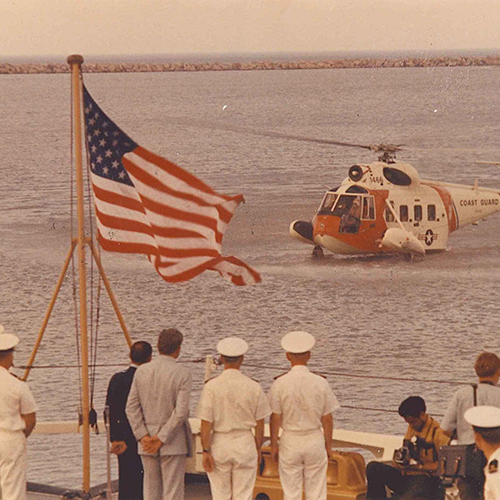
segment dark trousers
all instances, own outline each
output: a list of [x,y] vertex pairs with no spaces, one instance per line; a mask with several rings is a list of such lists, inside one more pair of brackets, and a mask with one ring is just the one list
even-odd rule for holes
[[457,484],[460,494],[460,500],[484,500],[484,488],[485,478],[483,473],[483,478],[460,478],[457,480]]
[[367,467],[366,472],[368,484],[367,496],[367,500],[380,500],[387,499],[386,487],[394,493],[399,500],[440,500],[444,496],[439,478],[426,475],[405,475],[398,469],[388,464],[377,462],[370,462]]
[[127,449],[123,454],[118,455],[119,469],[119,500],[143,500],[143,465],[137,450],[137,443],[133,442],[131,443],[127,442]]

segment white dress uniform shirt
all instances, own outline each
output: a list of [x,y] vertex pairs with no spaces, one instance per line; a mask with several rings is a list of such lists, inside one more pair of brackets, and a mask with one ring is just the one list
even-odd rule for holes
[[281,425],[283,432],[279,442],[279,472],[285,500],[302,500],[302,488],[304,488],[306,500],[326,500],[327,495],[326,474],[328,463],[321,418],[340,407],[339,402],[325,379],[310,372],[306,366],[296,365],[287,373],[276,379],[271,388],[270,395],[270,405],[273,413],[281,415]]
[[210,482],[213,500],[252,500],[257,470],[257,452],[255,440],[251,430],[256,427],[256,423],[270,415],[270,409],[266,398],[260,385],[236,369],[224,369],[222,374],[206,383],[204,387],[198,408],[197,417],[213,424],[213,432],[211,450],[214,462],[214,470],[208,474]]
[[271,388],[270,397],[271,412],[282,415],[281,427],[284,431],[305,432],[322,429],[321,417],[341,407],[337,399],[326,379],[310,372],[307,366],[298,365],[293,367],[289,372],[276,379]]
[[213,423],[213,431],[217,433],[227,433],[233,431],[243,431],[255,428],[256,422],[269,416],[270,412],[269,404],[259,383],[248,377],[236,369],[226,369],[218,376],[206,383],[198,407],[198,418]]
[[0,430],[7,431],[24,431],[25,427],[25,420],[20,416],[36,412],[36,404],[31,392],[27,383],[20,380],[12,375],[4,368],[0,366]]
[[491,456],[485,469],[486,482],[485,483],[484,496],[485,500],[500,500],[500,472],[499,468],[500,458],[500,447]]
[[26,496],[26,439],[24,434],[25,420],[20,416],[36,412],[36,403],[27,384],[11,375],[5,367],[0,367],[0,497],[15,500],[24,500]]

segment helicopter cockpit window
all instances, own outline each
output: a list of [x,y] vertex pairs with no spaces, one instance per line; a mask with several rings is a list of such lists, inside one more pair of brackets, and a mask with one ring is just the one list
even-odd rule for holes
[[363,197],[363,208],[362,217],[363,219],[374,220],[375,218],[375,211],[374,200],[373,196],[367,196]]
[[361,222],[361,196],[341,195],[335,207],[333,214],[341,217],[339,228],[339,233],[354,233],[352,234],[358,233]]
[[324,213],[325,212],[330,213],[332,210],[335,204],[336,198],[337,200],[338,195],[333,193],[327,193],[325,196],[319,211]]
[[[385,213],[385,218],[386,222],[394,222],[395,220],[395,218],[392,211],[388,208],[386,208]],[[394,202],[392,201],[390,201],[391,206],[394,207]]]
[[427,206],[427,217],[428,221],[435,221],[436,219],[436,206],[432,204]]
[[357,193],[368,194],[368,190],[362,187],[357,185],[353,185],[346,190],[346,193]]
[[407,186],[411,185],[411,178],[404,172],[396,168],[390,167],[383,167],[383,173],[384,177],[390,182],[395,185],[402,186]]
[[415,205],[414,208],[414,219],[416,222],[421,221],[423,217],[422,214],[422,206],[420,205]]
[[403,222],[408,221],[409,217],[408,216],[408,206],[406,205],[401,205],[400,208],[400,221]]

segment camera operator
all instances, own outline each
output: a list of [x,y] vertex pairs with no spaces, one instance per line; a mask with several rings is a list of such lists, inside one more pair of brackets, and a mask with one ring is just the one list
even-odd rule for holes
[[399,407],[398,413],[409,424],[403,443],[403,447],[395,451],[394,460],[391,464],[379,462],[370,462],[367,467],[366,472],[368,483],[367,500],[379,500],[387,498],[386,487],[396,494],[399,499],[421,499],[430,500],[442,498],[439,477],[432,475],[437,469],[437,451],[440,447],[449,443],[450,439],[440,427],[438,422],[426,413],[426,406],[424,400],[418,396],[413,396],[404,400]]

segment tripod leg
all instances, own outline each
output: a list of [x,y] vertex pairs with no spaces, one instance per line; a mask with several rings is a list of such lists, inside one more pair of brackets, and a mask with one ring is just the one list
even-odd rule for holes
[[71,246],[61,272],[49,306],[46,313],[30,358],[26,369],[23,375],[22,380],[26,381],[29,375],[30,371],[43,337],[47,325],[54,307],[59,292],[61,287],[74,251],[77,242],[75,238],[71,244]]

